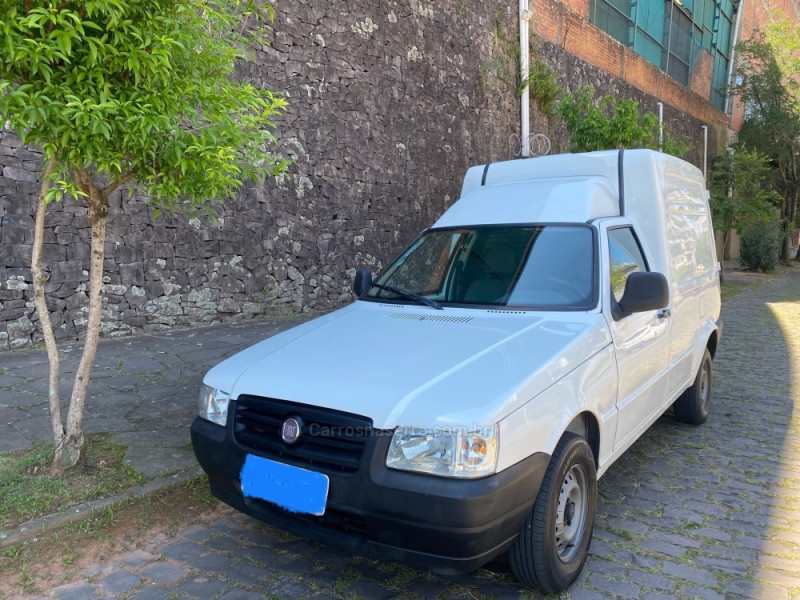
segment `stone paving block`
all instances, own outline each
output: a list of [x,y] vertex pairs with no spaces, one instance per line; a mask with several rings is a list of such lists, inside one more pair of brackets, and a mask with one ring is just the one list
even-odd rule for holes
[[101,565],[95,564],[87,567],[83,570],[82,575],[84,578],[89,579],[94,578],[109,572],[115,568],[112,566],[107,564],[105,565]]
[[693,529],[691,533],[694,536],[698,536],[712,539],[723,542],[729,542],[732,538],[731,534],[716,528],[708,527]]
[[718,592],[718,591],[707,588],[688,585],[683,585],[680,590],[680,597],[687,598],[696,598],[702,600],[726,600],[726,595]]
[[102,587],[111,594],[116,596],[133,589],[141,583],[141,579],[136,575],[126,570],[121,569],[112,572],[105,576],[101,581]]
[[661,592],[647,592],[642,596],[643,600],[673,600],[675,596]]
[[217,535],[215,531],[205,526],[195,526],[180,533],[180,535],[189,540],[196,542],[200,542],[208,538],[213,535]]
[[248,531],[248,526],[234,516],[230,516],[221,519],[213,524],[212,528],[224,534],[233,534],[242,533]]
[[608,600],[608,596],[605,594],[597,591],[574,585],[569,589],[568,593],[571,600]]
[[58,600],[87,600],[100,597],[99,596],[95,586],[83,581],[73,583],[59,586],[52,590],[54,597]]
[[[268,594],[271,594],[279,598],[299,598],[309,594],[309,589],[307,585],[286,575],[282,575],[270,583],[266,586]],[[369,596],[364,597],[369,598]]]
[[[239,560],[235,560],[230,566],[230,570],[226,573],[226,577],[241,584],[250,585],[261,585],[267,580],[273,577],[276,571],[268,567],[258,566]],[[314,581],[319,583],[319,579],[315,576]]]
[[442,582],[424,581],[415,582],[408,587],[413,589],[414,593],[426,600],[431,600],[442,597],[450,586]]
[[244,546],[240,546],[237,552],[237,558],[255,561],[268,565],[279,556],[276,551],[269,547],[263,546],[258,546],[246,545]]
[[[703,545],[700,542],[684,535],[666,532],[658,530],[653,530],[650,535],[654,539],[660,540],[669,543],[673,545],[682,546],[686,548],[699,548]],[[692,533],[695,533],[695,530],[691,530]]]
[[688,581],[702,585],[713,586],[717,584],[717,580],[716,576],[708,571],[684,564],[676,563],[669,561],[664,561],[663,568],[664,573],[678,577]]
[[706,556],[699,556],[694,559],[694,563],[708,568],[739,576],[744,575],[748,572],[749,566],[742,562],[723,559],[719,559]]
[[668,592],[673,590],[676,586],[675,581],[669,578],[649,572],[635,569],[628,570],[628,576],[632,583],[636,584],[643,587]]
[[383,600],[395,597],[395,592],[382,586],[376,582],[361,579],[348,586],[345,590],[345,595],[350,595],[358,597],[367,598],[371,600]]
[[164,561],[151,564],[145,567],[140,571],[141,575],[156,582],[165,584],[172,583],[179,580],[188,572],[182,568]]
[[120,556],[120,562],[129,567],[136,569],[152,561],[157,559],[157,556],[141,550],[136,550]]
[[202,555],[204,551],[201,546],[185,539],[178,539],[160,548],[159,552],[164,556],[171,559],[179,561],[187,562],[195,559]]
[[478,591],[477,596],[480,597],[492,598],[494,600],[518,600],[531,592],[531,590],[526,590],[517,582],[511,585],[501,582],[488,582],[478,584],[474,589]]
[[588,582],[594,588],[602,592],[608,593],[619,598],[638,598],[641,592],[640,587],[631,583],[615,579],[610,578],[604,575],[597,573],[593,573],[589,578]]
[[127,598],[127,600],[174,600],[175,597],[173,593],[159,586],[151,585],[143,588]]
[[644,537],[649,531],[649,527],[633,520],[629,518],[613,518],[606,520],[605,525],[612,527],[615,529],[628,532],[637,536]]
[[613,554],[613,550],[612,546],[607,541],[601,540],[593,539],[589,550],[590,554],[596,556],[603,558],[608,558]]
[[236,590],[232,590],[226,593],[219,598],[219,600],[265,600],[265,596],[256,592],[245,590],[238,589]]
[[232,558],[223,554],[215,553],[207,553],[192,559],[185,563],[192,569],[213,572],[224,575],[230,567],[233,560]]
[[194,577],[174,588],[174,591],[180,594],[184,594],[190,597],[202,600],[215,597],[225,591],[229,586],[225,583],[217,579],[210,579],[206,577],[199,576]]
[[751,582],[745,581],[737,581],[729,583],[726,591],[730,591],[730,595],[740,594],[745,597],[761,600],[788,600],[789,596],[788,590],[770,583],[755,581]]
[[655,553],[667,555],[674,558],[678,558],[682,556],[687,552],[686,548],[657,540],[647,540],[641,544],[642,547],[650,551]]
[[204,542],[203,545],[205,548],[209,548],[219,552],[237,552],[241,546],[241,542],[224,535],[219,536]]

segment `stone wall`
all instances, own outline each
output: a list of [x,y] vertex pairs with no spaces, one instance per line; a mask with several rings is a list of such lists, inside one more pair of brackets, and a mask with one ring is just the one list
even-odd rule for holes
[[[163,214],[154,220],[146,201],[126,191],[113,194],[108,225],[103,334],[111,336],[304,310],[324,310],[349,302],[353,270],[364,265],[379,268],[456,199],[465,169],[475,163],[510,158],[508,140],[517,130],[518,102],[512,90],[504,95],[478,86],[479,69],[492,55],[496,22],[513,29],[512,6],[495,0],[468,4],[459,0],[411,0],[402,2],[278,0],[272,45],[255,50],[255,62],[241,69],[255,84],[286,92],[290,108],[276,123],[280,149],[296,161],[286,176],[243,191],[222,209],[223,223],[219,228]],[[6,131],[0,137],[0,348],[23,346],[41,339],[32,299],[30,264],[33,220],[40,156]],[[85,208],[72,200],[48,209],[44,267],[52,273],[47,288],[54,323],[59,339],[77,340],[85,329],[89,226]]]
[[[286,92],[290,110],[276,122],[279,147],[295,161],[286,176],[246,189],[219,210],[223,220],[219,227],[180,217],[160,216],[155,220],[145,200],[125,189],[112,195],[108,232],[102,335],[110,336],[310,310],[326,310],[349,302],[354,269],[364,266],[379,269],[457,198],[465,169],[474,164],[514,158],[519,111],[510,41],[516,38],[516,5],[496,1],[469,4],[460,0],[407,0],[402,2],[278,0],[272,45],[255,50],[255,61],[242,66],[242,73],[255,84]],[[0,133],[0,349],[21,347],[40,340],[29,267],[40,155],[6,131]],[[44,263],[51,276],[47,287],[49,307],[59,340],[78,340],[85,329],[89,226],[85,208],[73,200],[48,208]],[[636,97],[647,110],[654,110],[656,99],[575,57],[557,45],[542,40],[537,51],[557,73],[560,84],[570,91],[590,82],[601,92]],[[696,144],[689,159],[700,166],[699,121],[667,109],[667,122],[677,134],[687,133]],[[554,152],[567,150],[563,129],[534,110],[532,129],[552,136]]]
[[[658,112],[658,98],[569,53],[563,47],[541,40],[536,53],[556,72],[558,84],[567,92],[573,92],[586,85],[592,85],[600,96],[608,94],[621,98],[632,98],[639,102],[640,111]],[[703,135],[702,126],[706,123],[665,103],[664,110],[664,129],[675,139],[688,138],[690,145],[689,150],[683,158],[702,169],[703,163]],[[549,118],[534,110],[532,121],[532,130],[547,133],[552,139],[552,153],[569,151],[568,138],[561,123],[555,118]],[[709,166],[711,157],[717,154],[716,124],[709,122],[708,139]]]

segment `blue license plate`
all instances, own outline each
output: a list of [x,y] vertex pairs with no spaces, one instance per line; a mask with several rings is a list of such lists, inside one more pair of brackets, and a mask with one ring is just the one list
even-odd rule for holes
[[325,510],[329,486],[329,477],[323,474],[252,455],[247,455],[241,473],[242,491],[245,496],[269,501],[291,512],[322,516]]

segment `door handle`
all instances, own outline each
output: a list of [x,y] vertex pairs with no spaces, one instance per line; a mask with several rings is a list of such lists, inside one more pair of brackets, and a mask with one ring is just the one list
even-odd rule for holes
[[658,318],[663,319],[671,317],[672,313],[671,314],[671,309],[667,308],[665,308],[661,310],[657,313]]

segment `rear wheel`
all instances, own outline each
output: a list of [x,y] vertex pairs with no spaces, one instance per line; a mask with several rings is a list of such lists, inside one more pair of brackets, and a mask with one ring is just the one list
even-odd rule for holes
[[706,422],[710,410],[712,386],[712,361],[710,353],[706,348],[694,382],[675,402],[673,406],[676,417],[682,422],[694,425],[700,425]]
[[533,508],[519,536],[509,551],[509,560],[514,573],[521,582],[547,593],[559,592],[565,589],[578,577],[586,560],[593,529],[596,505],[596,471],[593,455],[587,442],[579,436],[568,432],[560,440],[552,457]]

